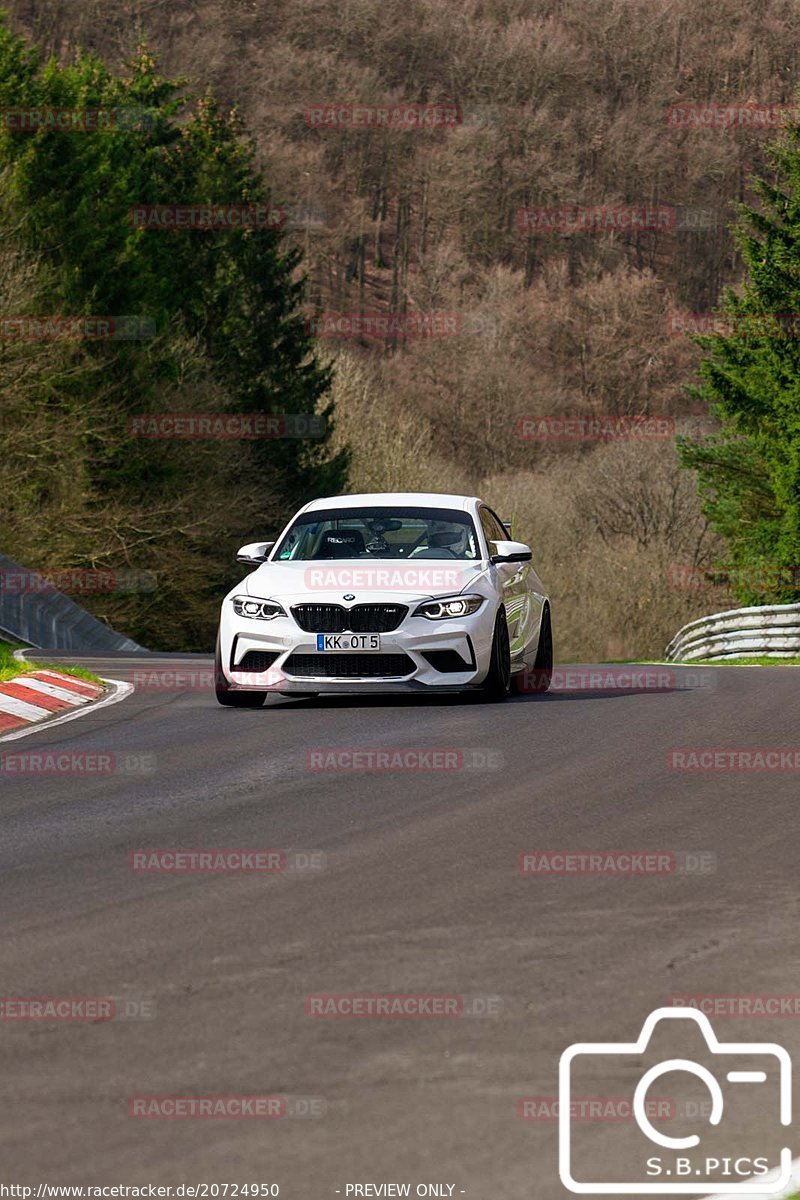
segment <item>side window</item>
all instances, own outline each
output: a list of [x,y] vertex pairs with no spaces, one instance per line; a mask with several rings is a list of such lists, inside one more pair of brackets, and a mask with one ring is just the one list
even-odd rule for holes
[[[498,533],[498,523],[489,511],[481,506],[479,513],[481,520],[481,528],[486,539],[489,542],[505,539],[506,533]],[[489,553],[492,553],[492,547],[489,545]]]
[[487,542],[494,542],[500,540],[508,540],[509,536],[505,528],[495,516],[485,507],[481,507],[480,512],[480,516],[481,526]]
[[487,510],[496,530],[495,540],[510,540],[511,536],[507,528],[492,510]]

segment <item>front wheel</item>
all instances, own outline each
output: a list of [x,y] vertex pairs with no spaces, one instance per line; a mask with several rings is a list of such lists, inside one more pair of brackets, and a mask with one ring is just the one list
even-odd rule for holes
[[493,702],[504,701],[511,692],[511,669],[509,636],[505,610],[501,608],[498,612],[494,628],[489,672],[482,686],[484,698]]
[[546,693],[551,685],[553,670],[553,650],[552,627],[549,606],[543,612],[536,658],[532,672],[526,673],[525,690],[541,694]]
[[238,691],[232,690],[229,682],[225,676],[222,667],[220,640],[218,635],[215,653],[214,678],[216,699],[220,705],[231,707],[254,708],[261,707],[266,697],[266,692],[250,691]]

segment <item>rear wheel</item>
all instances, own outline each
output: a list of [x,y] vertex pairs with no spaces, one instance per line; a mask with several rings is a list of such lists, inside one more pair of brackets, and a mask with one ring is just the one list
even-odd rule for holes
[[266,697],[266,692],[249,691],[237,691],[233,690],[222,669],[220,640],[218,635],[215,653],[215,665],[214,674],[216,699],[220,705],[232,707],[255,708],[261,707]]
[[494,630],[489,672],[482,686],[485,699],[496,702],[504,700],[510,695],[511,685],[510,645],[505,610],[501,608],[497,615]]

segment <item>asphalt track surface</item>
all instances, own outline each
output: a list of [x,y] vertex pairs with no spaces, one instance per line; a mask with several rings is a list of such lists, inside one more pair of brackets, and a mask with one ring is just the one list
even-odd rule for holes
[[[141,689],[121,703],[0,746],[0,752],[99,751],[121,756],[128,769],[105,774],[0,773],[3,825],[0,843],[0,991],[5,996],[120,996],[155,1001],[153,1019],[83,1023],[0,1021],[0,1179],[28,1184],[274,1182],[283,1198],[333,1197],[358,1181],[454,1184],[453,1196],[498,1200],[566,1196],[557,1174],[557,1124],[518,1116],[519,1098],[557,1094],[559,1054],[573,1041],[633,1041],[646,1015],[674,994],[800,994],[798,943],[797,771],[675,772],[666,762],[672,747],[795,747],[799,675],[791,668],[727,668],[711,673],[712,686],[653,692],[580,689],[489,706],[461,697],[273,699],[260,711],[221,709],[207,690]],[[146,848],[268,847],[325,853],[325,869],[299,874],[141,874],[129,869],[128,852]],[[530,849],[708,851],[717,857],[712,871],[652,876],[521,875],[518,856]],[[141,1120],[128,1116],[128,1097],[146,1095],[280,1095],[324,1098],[325,1115],[309,1119]],[[492,1017],[365,1019],[316,1018],[305,1014],[304,996],[387,993],[501,997],[502,1009]],[[490,769],[359,771],[309,770],[309,750],[382,747],[495,752]],[[800,1019],[725,1019],[714,1022],[720,1038],[779,1041],[799,1058]],[[615,1170],[621,1123],[587,1127],[598,1174]],[[129,680],[144,661],[121,657],[87,663],[103,675]],[[151,658],[146,669],[209,668],[210,658]],[[765,1108],[750,1116],[747,1133],[761,1133],[771,1119]],[[619,1095],[619,1080],[598,1090]]]

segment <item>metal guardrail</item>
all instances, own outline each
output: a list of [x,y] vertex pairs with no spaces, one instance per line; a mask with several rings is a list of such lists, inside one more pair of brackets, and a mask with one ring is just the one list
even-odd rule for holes
[[[63,593],[48,585],[45,578],[0,553],[0,629],[11,639],[27,643],[35,648],[90,653],[115,652],[136,652],[144,649],[134,641],[118,633],[98,620]],[[16,579],[26,580],[25,586],[13,586],[10,581]],[[10,586],[3,586],[4,581],[8,581]]]
[[800,657],[800,604],[760,606],[728,610],[695,620],[682,628],[671,641],[666,650],[666,661],[691,661],[701,659],[714,659],[721,660],[740,657],[769,657],[773,658]]

